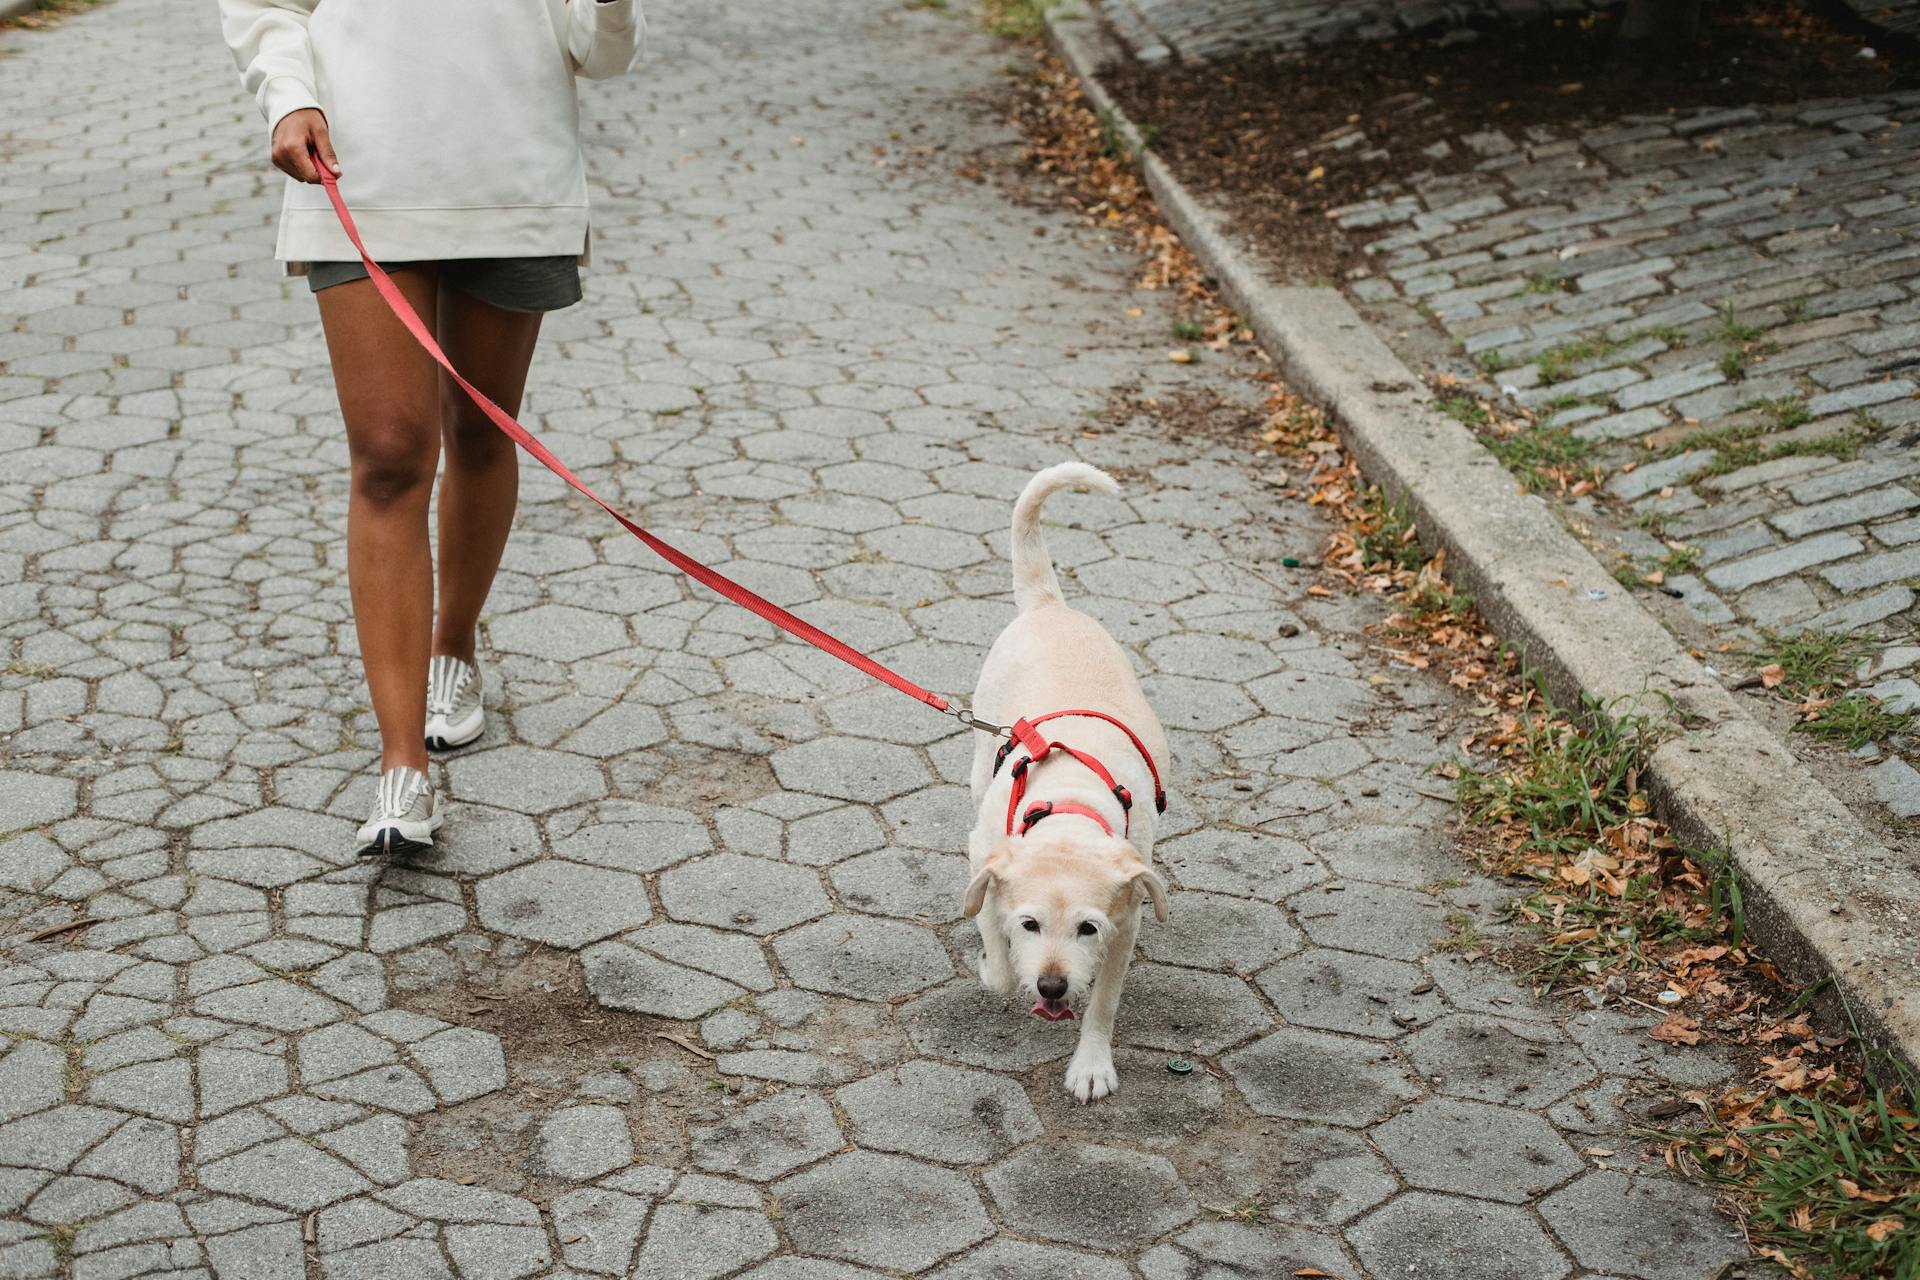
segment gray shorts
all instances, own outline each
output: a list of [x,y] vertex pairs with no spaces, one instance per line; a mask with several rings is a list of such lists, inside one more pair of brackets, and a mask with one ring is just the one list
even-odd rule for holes
[[[446,259],[436,263],[410,262],[383,264],[390,271],[437,264],[444,284],[492,306],[513,312],[536,313],[562,309],[581,300],[582,290],[577,255],[541,257]],[[308,267],[309,288],[315,293],[336,285],[367,278],[368,272],[360,262],[311,262]]]

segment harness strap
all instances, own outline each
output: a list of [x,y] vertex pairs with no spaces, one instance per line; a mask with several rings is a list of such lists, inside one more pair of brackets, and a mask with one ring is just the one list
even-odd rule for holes
[[1011,727],[1011,737],[998,748],[992,769],[995,776],[1017,748],[1023,748],[1027,754],[1013,764],[1006,825],[1007,835],[1025,835],[1034,823],[1054,812],[1071,812],[1094,818],[1111,836],[1112,828],[1103,817],[1085,806],[1069,803],[1037,802],[1022,816],[1019,809],[1027,788],[1030,770],[1056,750],[1076,760],[1095,774],[1121,804],[1125,832],[1130,834],[1130,818],[1133,798],[1128,788],[1118,782],[1096,757],[1044,737],[1035,726],[1062,717],[1095,718],[1115,726],[1125,734],[1147,766],[1154,784],[1156,812],[1165,812],[1166,797],[1157,766],[1141,739],[1123,721],[1100,711],[1071,709],[1047,713],[1030,719],[1017,719]]
[[1023,836],[1042,819],[1057,814],[1069,814],[1088,818],[1097,823],[1108,837],[1114,834],[1107,820],[1096,809],[1070,801],[1038,801],[1027,808],[1021,819],[1019,834]]

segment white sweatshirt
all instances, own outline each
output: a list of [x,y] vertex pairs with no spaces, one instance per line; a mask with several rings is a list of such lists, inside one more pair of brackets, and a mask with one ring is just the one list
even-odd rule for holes
[[[324,113],[341,170],[339,185],[372,256],[383,262],[452,258],[585,255],[588,231],[588,196],[578,131],[575,77],[604,78],[627,72],[638,59],[644,23],[635,0],[219,0],[224,36],[271,129],[289,112],[317,106]],[[358,260],[320,186],[288,179],[275,256],[293,263]]]

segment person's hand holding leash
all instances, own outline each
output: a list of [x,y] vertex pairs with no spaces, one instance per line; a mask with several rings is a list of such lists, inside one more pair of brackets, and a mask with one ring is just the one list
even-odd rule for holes
[[306,183],[319,183],[322,179],[313,158],[315,152],[336,177],[342,172],[332,147],[324,114],[315,107],[292,111],[277,123],[272,133],[271,154],[275,166],[297,180]]

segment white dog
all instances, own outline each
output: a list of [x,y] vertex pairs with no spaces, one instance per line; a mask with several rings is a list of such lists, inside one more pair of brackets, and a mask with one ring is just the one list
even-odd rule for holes
[[1048,495],[1074,486],[1113,495],[1119,488],[1110,476],[1088,465],[1071,461],[1043,470],[1028,483],[1013,509],[1011,554],[1017,617],[993,643],[971,702],[976,716],[1017,727],[1013,742],[980,737],[970,779],[979,814],[969,842],[971,875],[963,912],[977,921],[984,945],[979,977],[989,990],[1034,997],[1033,1014],[1051,1021],[1082,1017],[1080,1041],[1066,1072],[1066,1088],[1083,1102],[1106,1096],[1119,1087],[1110,1047],[1113,1024],[1140,925],[1141,903],[1151,899],[1157,920],[1167,919],[1167,886],[1150,862],[1157,814],[1165,806],[1159,764],[1168,758],[1164,733],[1143,696],[1127,654],[1093,619],[1067,606],[1039,528],[1041,508]]

